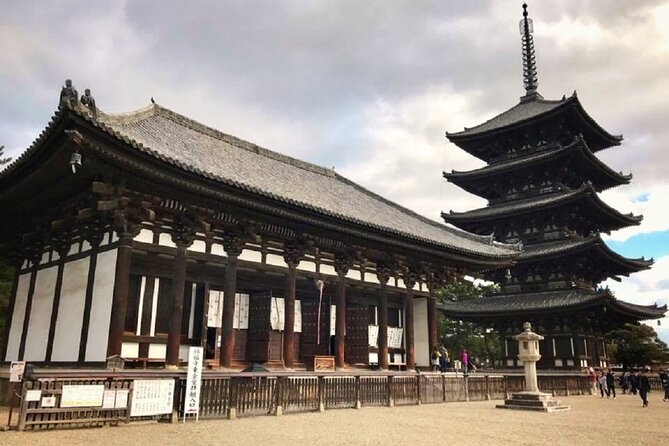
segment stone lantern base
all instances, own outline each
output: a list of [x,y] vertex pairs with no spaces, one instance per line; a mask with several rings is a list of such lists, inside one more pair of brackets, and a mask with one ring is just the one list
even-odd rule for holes
[[527,410],[529,411],[552,412],[563,411],[570,410],[570,406],[562,406],[560,400],[555,399],[551,394],[539,392],[517,392],[519,393],[514,393],[510,399],[506,399],[504,404],[495,406],[501,409]]

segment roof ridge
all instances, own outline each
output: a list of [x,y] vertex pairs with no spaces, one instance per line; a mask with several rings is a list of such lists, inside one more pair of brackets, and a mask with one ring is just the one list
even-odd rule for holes
[[260,146],[232,135],[227,134],[209,126],[160,105],[154,104],[157,114],[171,120],[176,123],[203,134],[233,145],[237,147],[302,169],[326,176],[333,177],[335,174],[334,170],[312,163],[297,159]]

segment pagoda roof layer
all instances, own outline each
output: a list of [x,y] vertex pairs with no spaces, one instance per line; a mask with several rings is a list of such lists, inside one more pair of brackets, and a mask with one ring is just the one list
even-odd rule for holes
[[612,274],[627,274],[644,270],[649,269],[654,263],[652,259],[648,260],[644,258],[632,259],[622,256],[609,248],[599,235],[595,235],[584,239],[568,240],[562,240],[538,244],[526,245],[521,255],[518,259],[518,263],[529,262],[535,262],[539,260],[545,261],[555,257],[564,260],[571,256],[587,254],[588,258],[594,259],[598,258],[603,259],[618,266],[618,273],[612,272]]
[[545,149],[509,159],[477,169],[469,171],[459,171],[443,172],[444,177],[451,182],[474,194],[481,196],[481,183],[488,184],[496,179],[519,171],[557,162],[567,157],[576,164],[589,169],[592,173],[587,179],[593,183],[593,187],[599,192],[611,187],[629,183],[633,175],[624,175],[613,170],[600,160],[590,151],[584,138],[580,137],[570,144],[563,146],[556,143],[549,145]]
[[581,131],[586,137],[593,151],[601,150],[615,145],[619,145],[622,140],[622,135],[612,135],[604,129],[591,117],[586,113],[575,92],[568,98],[564,97],[560,100],[547,100],[538,95],[534,100],[522,100],[516,105],[481,124],[464,130],[460,132],[446,133],[449,140],[475,156],[479,156],[474,149],[467,144],[471,141],[480,140],[498,136],[509,131],[515,131],[527,126],[556,116],[563,113],[572,113],[580,127]]
[[623,214],[611,207],[599,198],[595,190],[591,184],[585,183],[580,187],[569,191],[545,194],[526,199],[503,202],[482,208],[464,212],[458,212],[442,213],[442,217],[447,222],[458,226],[470,223],[482,222],[491,220],[510,217],[515,218],[523,214],[535,212],[583,200],[587,200],[590,205],[588,209],[595,210],[604,215],[611,221],[611,230],[639,224],[644,217],[630,214]]
[[60,109],[35,143],[0,174],[0,191],[6,182],[20,180],[22,168],[35,153],[43,149],[41,144],[67,115],[72,114],[115,138],[125,150],[152,157],[174,168],[223,184],[330,217],[399,235],[456,251],[491,259],[512,261],[520,253],[517,246],[494,242],[489,236],[480,236],[446,226],[415,213],[360,186],[332,170],[274,152],[213,129],[156,104],[125,114],[107,114],[99,111],[96,117],[79,107]]
[[443,314],[449,317],[467,319],[473,319],[489,317],[521,317],[527,315],[541,313],[573,311],[604,305],[614,313],[637,320],[655,319],[664,317],[667,307],[666,305],[658,307],[657,304],[647,306],[637,305],[616,299],[609,290],[588,291],[579,289],[551,291],[542,292],[491,296],[472,300],[454,302],[450,301],[440,303],[436,306]]

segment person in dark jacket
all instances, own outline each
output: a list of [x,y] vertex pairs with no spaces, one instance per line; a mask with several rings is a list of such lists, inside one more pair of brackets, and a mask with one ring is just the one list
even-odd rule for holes
[[638,385],[639,394],[643,402],[643,407],[647,407],[648,405],[647,395],[650,390],[650,383],[645,370],[641,370],[638,380],[637,387]]
[[615,377],[611,369],[609,369],[606,375],[607,389],[607,397],[612,395],[614,399],[616,399],[615,382]]
[[669,399],[669,375],[666,370],[660,369],[659,377],[664,390],[664,394],[663,401],[668,401]]
[[624,371],[620,377],[619,382],[623,394],[626,394],[628,389],[628,380],[627,373],[625,372]]
[[637,393],[638,378],[637,371],[632,371],[629,376],[630,392],[634,395],[638,394]]

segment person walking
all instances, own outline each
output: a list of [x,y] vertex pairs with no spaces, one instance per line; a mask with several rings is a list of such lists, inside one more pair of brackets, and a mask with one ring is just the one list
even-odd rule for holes
[[606,375],[607,389],[607,397],[611,395],[613,396],[613,399],[616,399],[615,382],[615,377],[611,369],[608,369],[608,371]]
[[659,377],[663,388],[664,389],[664,393],[663,402],[669,401],[669,374],[664,369],[660,369]]
[[639,394],[643,402],[643,407],[648,407],[648,402],[647,395],[650,390],[650,383],[645,370],[642,369],[638,378],[638,388]]
[[626,394],[629,386],[628,381],[627,372],[623,372],[619,379],[619,383],[623,394]]
[[636,371],[632,371],[629,377],[630,391],[633,395],[637,394],[638,376]]
[[431,361],[431,365],[432,371],[440,371],[441,367],[440,366],[441,355],[438,347],[435,347],[432,353]]
[[588,372],[590,376],[591,384],[591,394],[594,395],[596,394],[598,385],[598,380],[597,375],[593,367],[589,367]]
[[464,348],[460,354],[460,358],[462,370],[464,374],[467,374],[468,372],[469,357],[467,352]]
[[449,357],[448,352],[444,345],[442,344],[439,348],[439,354],[440,352],[441,356],[439,359],[440,369],[441,373],[445,373],[447,369],[449,366]]
[[606,376],[602,370],[598,378],[598,385],[600,392],[600,396],[602,399],[606,393],[607,398],[609,398],[607,385],[607,381]]

